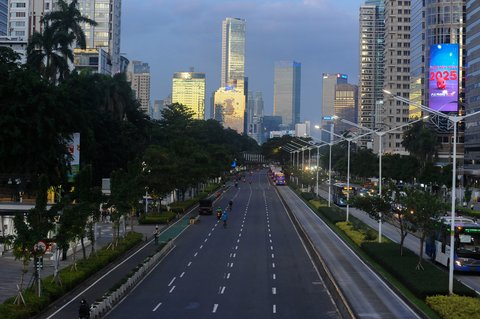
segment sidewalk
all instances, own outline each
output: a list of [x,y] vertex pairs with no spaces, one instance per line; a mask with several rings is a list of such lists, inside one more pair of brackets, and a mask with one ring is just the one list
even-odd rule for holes
[[[0,303],[3,303],[8,298],[16,296],[17,292],[17,287],[20,283],[23,266],[21,260],[16,260],[10,250],[0,257]],[[94,248],[97,250],[109,244],[112,240],[112,223],[97,223],[98,238]],[[42,279],[54,273],[54,260],[51,259],[52,254],[46,254],[43,259],[43,268],[40,273]],[[134,231],[138,232],[151,239],[156,225],[138,225],[135,220],[134,227]],[[27,287],[32,279],[33,273],[33,261],[31,261],[27,268],[28,272],[25,274],[23,288]],[[66,260],[59,262],[59,269],[62,269],[72,264],[73,260],[73,256],[70,252]],[[78,245],[76,253],[77,260],[83,259],[82,247]],[[87,256],[91,251],[91,246],[89,243],[86,247]],[[130,227],[127,225],[127,231],[130,231]]]

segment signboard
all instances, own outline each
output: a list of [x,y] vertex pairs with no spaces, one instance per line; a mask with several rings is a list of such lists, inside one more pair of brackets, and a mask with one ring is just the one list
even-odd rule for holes
[[72,158],[71,163],[70,161],[71,169],[71,170],[68,175],[68,179],[69,183],[74,181],[74,177],[78,174],[80,166],[80,133],[74,133],[71,137],[70,141],[68,145],[68,150]]
[[334,120],[334,116],[323,116],[323,120],[329,121]]
[[459,81],[458,77],[459,65],[459,49],[458,44],[436,44],[430,46],[429,87],[429,107],[434,110],[444,112],[454,112],[458,111],[458,101]]
[[34,250],[37,254],[44,255],[47,250],[47,245],[44,241],[40,240],[37,244],[34,245]]

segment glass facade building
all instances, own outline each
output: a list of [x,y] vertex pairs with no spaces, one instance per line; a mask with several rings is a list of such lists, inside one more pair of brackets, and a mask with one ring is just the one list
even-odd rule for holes
[[222,24],[222,55],[221,78],[221,87],[232,86],[240,89],[244,89],[245,65],[245,31],[246,27],[244,19],[234,18],[226,18]]
[[[425,76],[426,72],[425,59],[425,52],[426,48],[425,41],[425,0],[411,0],[410,38],[410,100],[415,103],[425,105]],[[422,116],[422,112],[419,108],[411,106],[409,113],[410,118],[418,118]]]
[[[339,118],[348,120],[355,123],[357,122],[358,102],[358,86],[346,83],[345,83],[335,85],[334,111],[334,115],[338,116]],[[335,134],[340,134],[352,128],[351,125],[344,123],[338,120],[334,127]]]
[[247,107],[247,113],[246,111],[247,119],[247,134],[251,137],[256,140],[258,144],[262,143],[262,134],[263,132],[262,123],[264,107],[264,103],[263,99],[262,92],[248,92]]
[[[385,34],[384,15],[384,7],[383,0],[370,0],[360,7],[360,19],[359,17],[360,32],[359,36],[360,40],[360,59],[359,72],[360,76],[359,83],[359,99],[358,122],[361,125],[371,129],[376,128],[377,116],[377,109],[380,109],[383,104],[384,57],[384,38]],[[360,140],[360,146],[372,148],[372,139],[369,135]]]
[[240,134],[244,134],[244,124],[246,101],[243,89],[242,90],[231,87],[222,88],[222,87],[215,92],[214,99],[215,111],[214,118],[221,123],[226,128],[230,128],[236,131]]
[[112,66],[112,74],[120,73],[120,38],[121,16],[121,0],[80,0],[78,1],[80,13],[85,16],[96,21],[99,25],[93,26],[87,24],[83,24],[82,27],[85,33],[87,48],[94,48],[101,47],[110,54]]
[[188,108],[189,110],[193,112],[193,118],[202,120],[205,119],[205,98],[206,78],[205,73],[193,72],[178,72],[173,75],[172,84],[172,103],[177,103],[182,104]]
[[131,61],[127,69],[127,79],[131,84],[132,89],[135,93],[136,98],[139,102],[143,111],[149,115],[151,114],[150,109],[150,69],[148,63],[144,63],[140,61]]
[[0,0],[0,36],[6,36],[8,28],[7,29],[8,17],[8,0]]
[[296,124],[300,122],[300,104],[301,82],[301,63],[293,61],[280,61],[275,63],[274,86],[274,102],[273,115],[282,117],[282,124],[284,128],[293,129]]

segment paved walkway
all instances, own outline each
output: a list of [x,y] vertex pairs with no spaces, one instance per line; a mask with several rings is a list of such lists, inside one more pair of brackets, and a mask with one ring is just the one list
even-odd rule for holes
[[[16,260],[10,250],[0,257],[0,303],[3,303],[7,299],[16,295],[17,293],[17,287],[20,283],[23,266],[21,260]],[[112,239],[112,223],[99,223],[97,230],[98,237],[95,248],[99,249],[109,244]],[[53,254],[46,254],[43,259],[43,268],[40,275],[43,278],[53,274],[54,270],[54,261],[52,258]],[[155,225],[138,225],[135,221],[134,226],[134,231],[138,232],[151,239],[155,228]],[[28,286],[32,279],[33,273],[33,262],[31,261],[27,268],[28,272],[25,274],[24,281],[24,287]],[[66,261],[60,261],[60,269],[64,268],[72,264],[73,256],[70,252]],[[81,260],[83,256],[81,249],[81,246],[77,247],[76,258]],[[86,246],[87,254],[91,252],[91,245]],[[131,227],[127,226],[127,230],[129,231]]]

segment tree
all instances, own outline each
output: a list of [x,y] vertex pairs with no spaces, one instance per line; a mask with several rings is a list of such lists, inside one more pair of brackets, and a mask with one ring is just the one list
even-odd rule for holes
[[98,23],[86,16],[82,16],[81,12],[78,8],[78,0],[72,0],[69,4],[64,0],[58,0],[57,5],[57,9],[44,15],[43,20],[46,24],[48,24],[55,30],[73,35],[74,38],[78,46],[84,50],[86,47],[86,40],[82,25],[87,24],[95,27]]
[[420,239],[419,258],[416,269],[423,269],[422,265],[424,244],[426,236],[431,233],[434,229],[437,218],[445,212],[448,206],[436,195],[414,189],[407,191],[407,196],[405,197],[404,204],[408,213],[406,216],[420,234]]
[[[372,196],[357,196],[353,197],[352,201],[352,205],[366,212],[370,217],[378,222],[383,223],[388,216],[391,215],[392,210],[391,209],[391,205],[389,201],[384,197],[377,195]],[[381,240],[380,236],[378,240]]]
[[424,167],[425,163],[431,162],[433,157],[437,153],[438,143],[437,136],[434,131],[427,127],[425,122],[421,121],[415,123],[408,129],[404,132],[403,137],[402,146],[414,156]]

